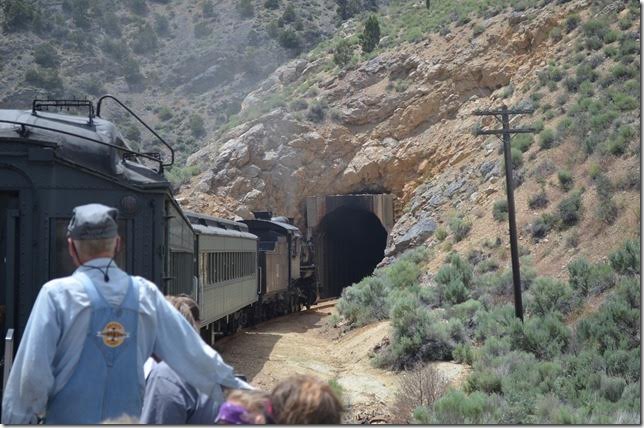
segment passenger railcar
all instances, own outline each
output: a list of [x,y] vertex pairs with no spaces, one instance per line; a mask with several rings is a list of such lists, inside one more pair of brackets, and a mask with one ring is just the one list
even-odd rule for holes
[[245,224],[195,213],[187,212],[186,215],[195,231],[194,252],[196,256],[195,270],[198,274],[196,280],[197,288],[194,294],[201,310],[201,324],[204,329],[203,336],[213,342],[217,334],[233,331],[251,322],[249,315],[254,313],[259,296],[257,277],[257,251],[258,237],[248,232],[248,228]]

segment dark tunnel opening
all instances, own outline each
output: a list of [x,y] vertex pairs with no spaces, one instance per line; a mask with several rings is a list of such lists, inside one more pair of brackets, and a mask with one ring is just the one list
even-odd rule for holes
[[321,287],[320,298],[340,296],[343,288],[359,281],[372,273],[377,264],[383,259],[387,238],[387,233],[377,216],[366,210],[349,207],[339,207],[325,216],[318,226],[315,240],[318,265],[318,273]]

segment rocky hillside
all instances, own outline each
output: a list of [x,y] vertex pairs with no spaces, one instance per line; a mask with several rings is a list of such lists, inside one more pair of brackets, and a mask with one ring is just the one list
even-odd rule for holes
[[[637,3],[576,1],[564,2],[523,2],[514,9],[501,2],[434,2],[428,11],[421,3],[394,2],[380,13],[384,36],[378,50],[362,55],[356,39],[364,26],[360,20],[348,21],[334,39],[279,68],[242,102],[241,121],[229,124],[230,129],[187,160],[204,171],[181,190],[181,200],[187,207],[221,215],[249,216],[252,209],[272,209],[303,222],[304,196],[388,191],[396,195],[397,221],[389,241],[388,256],[425,242],[439,251],[479,249],[486,245],[506,258],[507,229],[502,157],[498,140],[473,136],[473,129],[499,127],[492,117],[481,122],[472,111],[506,105],[535,108],[534,114],[513,120],[512,125],[534,125],[538,134],[513,138],[513,162],[522,254],[531,254],[544,274],[562,275],[567,260],[581,253],[598,260],[625,238],[638,236],[640,219],[639,202],[639,7]],[[333,63],[333,52],[343,38],[353,47],[353,58],[344,68]]]
[[[0,108],[27,108],[34,97],[96,97],[105,93],[115,95],[129,104],[173,144],[179,155],[178,166],[183,166],[183,160],[196,150],[240,109],[241,100],[282,63],[311,48],[334,32],[336,24],[335,4],[334,0],[308,0],[296,8],[287,1],[213,0],[186,1],[170,0],[119,0],[113,1],[65,0],[56,2],[37,0],[12,0],[1,3],[0,18],[3,34],[0,40],[0,93]],[[146,148],[154,138],[116,110],[107,115],[119,123],[130,141]],[[176,176],[187,172],[175,169],[172,174]]]

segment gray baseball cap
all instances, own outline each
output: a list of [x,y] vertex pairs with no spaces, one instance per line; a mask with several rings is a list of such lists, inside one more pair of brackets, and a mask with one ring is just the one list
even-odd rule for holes
[[75,240],[91,240],[106,239],[116,237],[118,232],[118,228],[116,220],[118,215],[118,209],[99,204],[94,203],[75,207],[73,211],[73,215],[68,226],[68,236]]

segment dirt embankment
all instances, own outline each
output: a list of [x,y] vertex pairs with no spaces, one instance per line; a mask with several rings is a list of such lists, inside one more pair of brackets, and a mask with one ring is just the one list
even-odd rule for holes
[[[389,322],[375,323],[349,332],[340,336],[338,330],[328,326],[327,318],[335,311],[335,300],[317,306],[309,310],[274,319],[221,340],[215,346],[227,362],[235,367],[236,371],[247,376],[252,385],[264,390],[270,390],[280,381],[293,374],[313,374],[327,381],[335,379],[343,388],[343,400],[347,408],[346,423],[387,422],[392,420],[390,407],[394,402],[400,375],[373,367],[369,360],[369,353],[389,332]],[[444,362],[435,364],[451,382],[458,382],[466,372],[462,365]]]

